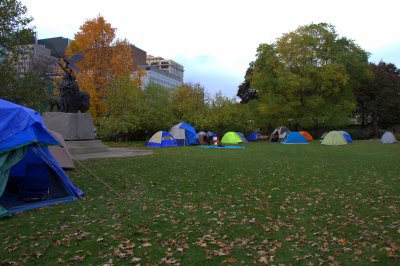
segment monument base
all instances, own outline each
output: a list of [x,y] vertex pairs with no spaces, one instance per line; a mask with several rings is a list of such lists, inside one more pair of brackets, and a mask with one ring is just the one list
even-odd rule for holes
[[65,140],[95,140],[95,130],[92,118],[90,113],[75,113],[53,112],[45,112],[42,117],[47,128],[57,132],[63,136]]

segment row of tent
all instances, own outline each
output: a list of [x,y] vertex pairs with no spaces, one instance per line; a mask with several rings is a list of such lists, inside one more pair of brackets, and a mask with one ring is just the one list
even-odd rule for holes
[[31,109],[0,99],[0,218],[22,211],[76,200],[85,193],[75,186],[64,171],[49,149],[50,146],[61,146],[60,142],[47,130],[39,113]]
[[[168,147],[194,145],[208,145],[213,143],[212,138],[216,136],[214,133],[201,131],[196,133],[195,128],[187,123],[181,122],[171,128],[169,132],[164,131],[160,131],[154,134],[150,139],[147,145],[149,147]],[[311,134],[305,131],[293,132],[287,128],[282,126],[275,129],[270,136],[270,141],[280,142],[284,144],[307,144],[314,140]],[[336,146],[341,145],[346,145],[352,141],[352,137],[348,132],[341,130],[337,131],[332,131],[325,133],[321,136],[321,144],[326,145],[332,145]],[[257,141],[262,139],[262,137],[259,133],[255,132],[252,133],[246,138],[243,133],[230,131],[224,134],[220,142],[223,144],[237,144],[249,141]],[[393,134],[390,132],[386,132],[381,139],[381,143],[396,143],[397,141]]]

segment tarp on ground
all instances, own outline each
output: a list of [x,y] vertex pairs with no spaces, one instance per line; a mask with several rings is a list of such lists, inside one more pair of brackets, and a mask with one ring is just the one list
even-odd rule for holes
[[39,113],[31,109],[0,99],[0,217],[8,216],[13,213],[22,211],[74,200],[83,195],[82,191],[74,185],[55,159],[51,154],[48,148],[49,145],[60,145],[57,141],[47,130]]
[[380,138],[381,143],[386,144],[391,144],[396,143],[398,142],[393,133],[388,131],[386,132],[382,135],[381,140]]
[[326,145],[338,146],[342,145],[346,145],[348,144],[346,140],[342,134],[338,131],[330,131],[324,138],[321,144]]

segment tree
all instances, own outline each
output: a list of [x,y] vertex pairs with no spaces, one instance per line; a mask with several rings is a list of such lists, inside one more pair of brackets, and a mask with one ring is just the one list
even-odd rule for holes
[[0,0],[0,58],[4,59],[5,58],[9,57],[9,55],[17,55],[20,51],[19,46],[23,44],[29,43],[32,39],[32,30],[28,28],[28,24],[32,21],[32,18],[26,16],[27,8],[21,4],[21,2],[17,0]]
[[184,121],[190,124],[201,124],[200,120],[204,117],[205,103],[205,95],[204,88],[199,84],[193,84],[187,83],[176,89],[172,93],[172,103],[174,116],[180,121]]
[[88,20],[80,27],[80,31],[76,33],[74,39],[67,48],[66,55],[71,56],[76,53],[81,53],[84,59],[76,64],[80,69],[77,75],[77,80],[80,85],[81,89],[89,92],[91,99],[91,105],[90,110],[96,122],[98,117],[108,112],[105,98],[113,80],[128,76],[134,77],[136,84],[140,83],[141,72],[134,67],[134,61],[131,44],[126,40],[115,40],[115,35],[116,29],[111,26],[100,14],[97,18]]
[[225,96],[220,92],[217,92],[214,97],[211,98],[209,104],[209,109],[208,114],[206,118],[206,127],[212,131],[220,136],[228,131],[235,131],[248,132],[253,129],[254,126],[251,118],[250,105],[237,103],[232,97],[232,99]]
[[388,64],[382,61],[378,64],[370,64],[373,74],[371,79],[367,81],[357,90],[355,92],[357,103],[356,113],[360,118],[362,127],[366,126],[367,122],[371,121],[374,131],[374,135],[377,137],[379,126],[386,128],[386,127],[400,123],[400,70],[393,64]]
[[322,125],[329,126],[338,126],[347,124],[355,105],[353,91],[368,75],[368,54],[353,42],[345,38],[339,38],[335,31],[334,27],[328,24],[322,23],[299,27],[296,31],[286,33],[273,44],[261,44],[258,49],[251,82],[252,87],[255,88],[260,98],[260,109],[264,112],[265,120],[273,123],[286,125],[291,120],[296,128],[300,126],[307,128],[313,126],[317,128]]
[[29,54],[29,50],[24,45],[34,44],[34,36],[33,29],[27,26],[33,19],[26,16],[27,8],[22,5],[20,1],[12,0],[0,0],[0,98],[6,99],[15,103],[26,106],[39,111],[43,111],[47,102],[49,97],[47,88],[51,83],[46,73],[48,72],[48,66],[44,67],[37,62],[33,62],[33,67],[24,73],[19,73],[16,67],[20,58]]
[[251,62],[246,72],[245,76],[245,80],[239,85],[237,95],[241,99],[241,103],[244,104],[248,103],[251,100],[258,99],[257,91],[253,88],[251,88],[251,83],[254,66],[254,62]]
[[141,126],[143,131],[147,132],[147,135],[153,134],[161,130],[167,130],[176,122],[176,118],[173,114],[172,105],[170,97],[170,90],[156,84],[150,84],[144,88],[141,103],[141,111],[137,114],[141,120]]
[[141,123],[140,115],[141,111],[140,108],[141,92],[139,87],[127,76],[114,80],[110,88],[107,92],[105,103],[108,105],[108,111],[107,115],[99,120],[100,124],[99,132],[102,137],[113,139],[117,139],[120,137],[127,139],[131,133],[140,129],[140,121]]

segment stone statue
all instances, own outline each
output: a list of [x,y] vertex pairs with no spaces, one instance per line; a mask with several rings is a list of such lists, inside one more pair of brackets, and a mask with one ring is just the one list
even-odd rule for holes
[[51,113],[56,105],[57,107],[57,111],[61,112],[72,113],[82,112],[83,113],[89,110],[90,104],[90,95],[85,92],[80,92],[79,88],[79,84],[77,83],[75,75],[70,65],[71,63],[67,58],[61,57],[58,63],[64,72],[64,75],[62,79],[58,84],[60,95],[55,97],[52,101],[50,105],[50,111]]

